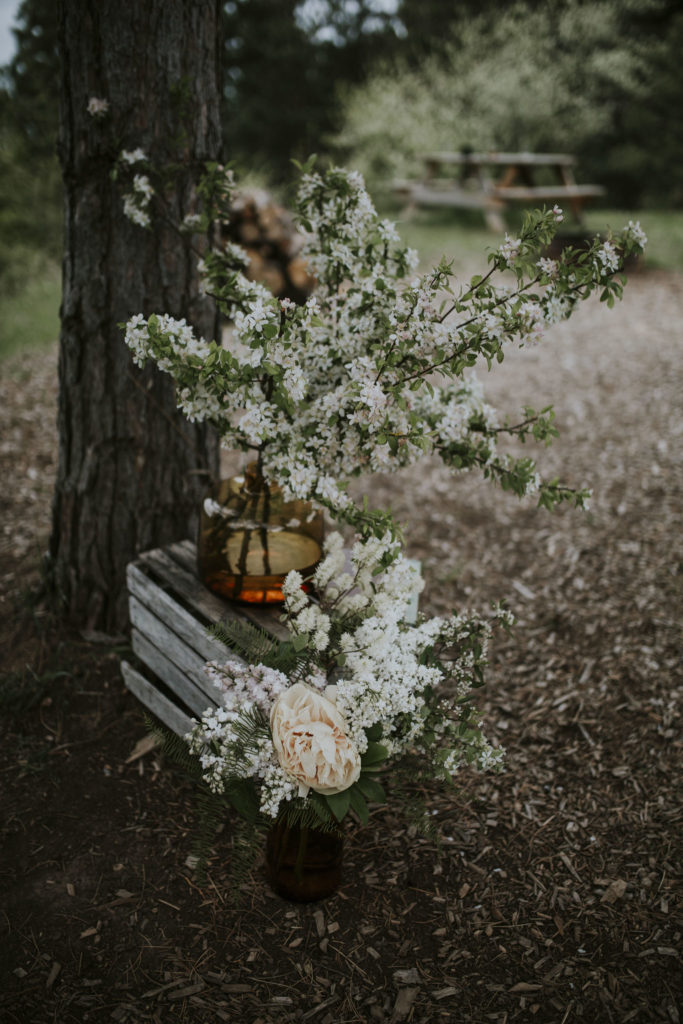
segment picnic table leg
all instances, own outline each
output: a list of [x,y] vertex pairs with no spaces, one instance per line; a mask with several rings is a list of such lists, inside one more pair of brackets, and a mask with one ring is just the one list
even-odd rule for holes
[[[569,187],[576,187],[576,181],[572,169],[569,167],[562,165],[556,168],[557,173],[560,180],[563,185]],[[583,222],[583,198],[576,196],[569,199],[569,205],[576,223],[582,226]]]
[[498,206],[486,205],[484,211],[486,225],[489,230],[498,234],[502,234],[505,230],[505,223]]

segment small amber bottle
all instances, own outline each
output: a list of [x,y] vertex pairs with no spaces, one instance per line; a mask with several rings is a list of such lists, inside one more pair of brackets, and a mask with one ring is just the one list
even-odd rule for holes
[[251,604],[269,604],[283,602],[282,585],[288,572],[296,569],[305,576],[310,575],[321,558],[324,528],[322,511],[313,509],[310,503],[298,500],[285,501],[280,487],[265,480],[259,471],[257,463],[251,463],[243,475],[220,481],[206,496],[202,507],[197,548],[199,577],[208,588],[229,600]]

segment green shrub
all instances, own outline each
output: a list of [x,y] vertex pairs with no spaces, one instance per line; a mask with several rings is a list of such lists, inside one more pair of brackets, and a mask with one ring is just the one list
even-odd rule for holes
[[[600,0],[587,4],[577,0],[551,0],[539,8],[520,1],[458,22],[447,45],[416,67],[400,60],[377,70],[362,87],[351,88],[345,95],[343,128],[334,141],[347,162],[359,167],[374,188],[395,178],[419,176],[423,169],[421,155],[437,150],[565,151],[579,155],[579,180],[596,180],[606,183],[611,200],[632,205],[649,192],[665,202],[683,199],[681,133],[663,130],[667,123],[681,123],[680,104],[674,98],[683,87],[679,42],[683,45],[683,18],[664,0]],[[666,32],[654,30],[658,13],[667,25]]]

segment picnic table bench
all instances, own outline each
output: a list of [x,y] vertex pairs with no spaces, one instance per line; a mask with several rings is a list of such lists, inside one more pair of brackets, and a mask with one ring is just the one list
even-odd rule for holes
[[[418,206],[441,206],[483,210],[488,228],[499,233],[505,229],[501,212],[510,201],[531,204],[557,203],[568,206],[577,222],[582,222],[585,201],[605,195],[603,186],[576,183],[573,170],[577,158],[569,154],[551,153],[511,153],[499,152],[477,153],[464,151],[459,153],[447,152],[428,153],[423,157],[425,170],[421,181],[396,181],[393,190],[408,200],[408,210]],[[543,169],[548,170],[555,180],[548,184],[536,184],[536,174]]]

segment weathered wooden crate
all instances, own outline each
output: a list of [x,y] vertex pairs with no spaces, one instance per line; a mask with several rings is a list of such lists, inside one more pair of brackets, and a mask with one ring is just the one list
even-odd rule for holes
[[[191,541],[184,541],[143,553],[127,567],[127,575],[133,650],[142,664],[140,669],[123,660],[121,666],[125,685],[153,714],[178,735],[185,735],[191,728],[191,717],[199,718],[206,709],[220,704],[220,693],[202,671],[206,660],[241,660],[207,632],[208,627],[230,618],[249,622],[282,639],[290,636],[280,620],[281,607],[251,607],[229,603],[207,589],[198,578],[196,568],[196,547]],[[417,598],[406,617],[414,622],[417,615]],[[411,559],[412,564],[419,570],[420,562]]]
[[219,694],[202,670],[206,660],[226,661],[237,657],[207,633],[207,627],[227,618],[247,620],[275,636],[286,637],[288,633],[279,620],[281,609],[238,606],[226,602],[203,586],[196,574],[196,546],[188,540],[146,552],[128,566],[127,574],[133,650],[144,666],[138,669],[124,660],[121,666],[125,685],[151,712],[178,735],[185,735],[191,728],[191,716],[199,718],[206,708],[219,703]]

